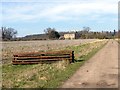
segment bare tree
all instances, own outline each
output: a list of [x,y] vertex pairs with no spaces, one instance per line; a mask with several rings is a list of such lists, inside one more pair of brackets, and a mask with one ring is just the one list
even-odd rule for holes
[[1,27],[2,35],[2,39],[5,40],[10,40],[16,37],[17,31],[15,29],[11,28]]
[[60,37],[59,33],[54,29],[56,28],[51,29],[53,28],[48,28],[44,30],[45,34],[48,35],[49,39],[58,39]]

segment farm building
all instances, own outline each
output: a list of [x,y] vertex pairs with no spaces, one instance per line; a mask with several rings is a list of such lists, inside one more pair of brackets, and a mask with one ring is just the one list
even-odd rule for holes
[[78,34],[76,33],[78,32],[72,32],[70,33],[64,34],[64,38],[67,39],[72,39],[70,40],[75,39],[79,38]]

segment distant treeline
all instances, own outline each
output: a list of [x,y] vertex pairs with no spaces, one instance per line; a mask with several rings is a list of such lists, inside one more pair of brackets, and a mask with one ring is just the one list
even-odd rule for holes
[[[17,30],[16,30],[12,28],[1,27],[1,36],[2,40],[7,41],[11,40],[12,41],[22,41],[37,40],[49,40],[47,39],[52,40],[64,39],[64,34],[68,34],[72,32],[59,32],[54,28],[47,28],[43,31],[45,32],[44,34],[40,34],[28,35],[24,37],[16,37],[17,34]],[[96,31],[98,32],[92,31],[91,32],[89,27],[83,27],[83,30],[77,31],[72,31],[73,34],[74,32],[77,36],[77,39],[107,39],[120,38],[120,30],[116,31],[117,30],[109,31],[102,31],[100,32]]]

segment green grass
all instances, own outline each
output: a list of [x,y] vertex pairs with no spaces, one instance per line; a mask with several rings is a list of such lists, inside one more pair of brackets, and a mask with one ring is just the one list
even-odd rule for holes
[[[65,48],[66,49],[74,50],[76,58],[75,57],[75,62],[71,64],[68,64],[68,62],[64,61],[54,63],[50,64],[45,64],[27,65],[10,65],[12,64],[7,65],[3,65],[3,70],[2,68],[3,74],[3,87],[11,87],[28,88],[32,87],[35,88],[51,88],[60,87],[63,83],[66,80],[75,73],[78,68],[84,64],[84,62],[90,58],[106,44],[104,41],[104,43],[100,42],[95,42],[91,44],[85,44],[77,46],[73,46]],[[84,52],[80,57],[78,54],[83,52],[84,49],[87,50],[89,49],[89,52],[85,51],[88,53],[84,54]],[[97,46],[99,47],[96,47]]]

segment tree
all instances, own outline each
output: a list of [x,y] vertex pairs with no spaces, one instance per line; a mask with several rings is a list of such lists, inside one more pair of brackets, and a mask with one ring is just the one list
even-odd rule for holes
[[114,30],[114,35],[113,33],[114,37],[116,34],[116,30]]
[[58,32],[53,28],[54,29],[50,28],[48,28],[44,30],[45,34],[48,35],[49,39],[58,39],[60,36]]
[[83,30],[81,32],[81,38],[85,39],[89,38],[89,35],[90,27],[83,27]]
[[2,35],[2,39],[5,40],[10,40],[16,37],[17,31],[15,29],[11,28],[1,27]]

